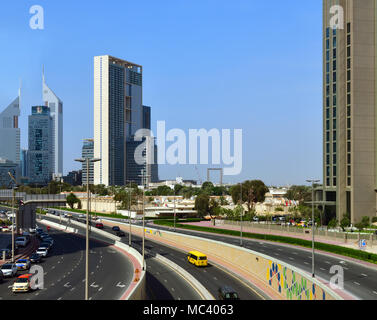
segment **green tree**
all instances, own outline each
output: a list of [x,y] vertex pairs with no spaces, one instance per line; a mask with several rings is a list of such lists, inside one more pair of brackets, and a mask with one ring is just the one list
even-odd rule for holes
[[341,221],[340,222],[340,227],[341,227],[344,232],[346,228],[350,226],[351,222],[347,215],[344,215]]
[[294,200],[302,202],[310,202],[312,197],[312,194],[311,187],[305,186],[293,186],[291,187],[290,187],[285,196],[288,200]]
[[333,220],[329,220],[331,221],[329,222],[327,227],[329,228],[327,229],[334,229],[338,224],[337,220],[335,219],[331,219]]
[[71,193],[67,196],[66,200],[71,209],[75,208],[74,207],[74,204],[81,202],[80,201],[75,194]]
[[209,210],[209,203],[210,199],[208,195],[204,193],[198,195],[195,200],[195,210],[197,210],[199,216],[202,217],[203,217],[208,214]]

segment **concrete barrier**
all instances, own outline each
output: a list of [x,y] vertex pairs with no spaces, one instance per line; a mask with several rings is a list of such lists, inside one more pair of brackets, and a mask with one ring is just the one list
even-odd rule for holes
[[[146,237],[151,240],[165,243],[174,247],[189,251],[196,249],[205,253],[208,257],[209,261],[212,259],[224,267],[238,274],[242,274],[245,279],[256,279],[268,290],[272,290],[280,299],[297,300],[343,300],[337,293],[316,279],[311,278],[307,273],[293,266],[279,260],[251,250],[221,242],[189,235],[182,234],[146,227],[145,232]],[[137,233],[142,235],[143,231],[142,227],[134,225],[132,227],[133,232]]]

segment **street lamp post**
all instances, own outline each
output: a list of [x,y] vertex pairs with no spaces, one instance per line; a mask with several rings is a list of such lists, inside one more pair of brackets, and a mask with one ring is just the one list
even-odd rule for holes
[[175,186],[174,189],[174,232],[176,232],[176,195]]
[[144,170],[142,170],[142,175],[138,175],[141,177],[142,177],[143,189],[143,198],[142,202],[143,218],[143,229],[142,248],[143,266],[143,271],[145,268],[145,190],[148,184],[146,181],[146,178],[151,176],[150,175],[146,175]]
[[315,229],[314,214],[314,183],[316,183],[320,181],[321,180],[309,179],[308,178],[307,182],[312,183],[312,277],[315,278],[315,264],[314,245],[314,233]]
[[129,188],[128,192],[129,200],[128,206],[129,216],[129,245],[131,248],[132,242],[131,233],[132,235],[131,228],[131,210],[132,192],[132,181],[130,180],[126,180],[126,182],[129,182]]
[[14,263],[14,255],[15,243],[14,239],[15,235],[15,227],[17,230],[17,225],[18,221],[16,219],[15,206],[15,191],[17,183],[17,182],[13,175],[9,172],[8,173],[9,175],[12,180],[13,180],[14,184],[12,188],[12,263]]
[[241,193],[240,202],[241,206],[240,221],[240,237],[241,235],[240,242],[240,246],[243,246],[243,231],[242,227],[243,219],[243,201],[242,186],[242,182],[241,184]]
[[85,300],[89,300],[89,204],[90,200],[89,196],[89,164],[94,162],[101,161],[101,159],[82,158],[80,159],[75,159],[75,161],[83,163],[86,163],[87,179],[87,206],[86,227],[86,258],[85,277]]

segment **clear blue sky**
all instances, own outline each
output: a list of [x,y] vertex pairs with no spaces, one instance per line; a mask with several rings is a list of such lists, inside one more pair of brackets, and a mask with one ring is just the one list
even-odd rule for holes
[[[152,106],[152,120],[154,129],[157,120],[166,120],[167,128],[196,129],[227,128],[244,130],[243,172],[238,176],[224,178],[226,182],[237,182],[241,180],[258,178],[275,185],[303,184],[308,177],[322,178],[322,1],[282,0],[261,1],[249,0],[221,0],[148,0],[66,1],[38,0],[28,1],[18,0],[2,3],[0,23],[0,111],[16,97],[20,78],[23,82],[22,112],[20,121],[22,147],[27,148],[27,117],[31,111],[31,106],[42,103],[41,74],[44,63],[47,83],[64,102],[64,173],[80,167],[72,160],[81,154],[82,139],[93,136],[93,56],[108,54],[144,65],[144,104]],[[193,166],[168,167],[160,166],[160,179],[173,178],[178,175],[188,179],[198,179]],[[45,9],[45,30],[32,30],[29,26],[29,8],[37,3]],[[205,181],[205,167],[199,166],[200,174]]]

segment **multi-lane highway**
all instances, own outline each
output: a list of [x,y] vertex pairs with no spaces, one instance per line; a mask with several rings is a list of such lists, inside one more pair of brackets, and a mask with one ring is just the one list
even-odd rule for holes
[[[161,287],[164,287],[165,293],[169,292],[172,298],[181,300],[194,299],[191,297],[187,297],[187,282],[177,282],[170,276],[175,273],[170,269],[169,273],[157,271],[156,266],[152,264],[157,261],[152,257],[159,254],[170,260],[184,269],[199,281],[213,296],[216,300],[218,297],[218,289],[222,286],[228,285],[237,291],[241,300],[259,300],[265,298],[253,288],[230,273],[226,270],[210,264],[207,268],[198,268],[188,263],[186,253],[180,251],[176,249],[160,244],[151,241],[146,239],[145,244],[145,248],[148,253],[146,256],[147,270],[149,276],[147,279],[154,277],[156,281],[155,285],[155,289],[148,287],[151,294],[151,299],[161,300]],[[141,252],[142,239],[136,235],[132,235],[132,243],[133,247]],[[127,226],[118,225],[127,235],[120,240],[128,245]],[[105,231],[114,234],[111,228],[105,226]],[[147,286],[151,285],[147,281]],[[180,292],[179,296],[176,292]],[[198,299],[198,294],[195,295]]]
[[[44,288],[27,293],[22,293],[12,294],[11,287],[16,278],[5,278],[2,284],[0,282],[0,300],[83,300],[85,295],[85,239],[79,236],[58,231],[51,228],[49,233],[54,240],[54,245],[49,255],[39,265],[43,267],[44,275]],[[90,241],[90,245],[91,251],[89,269],[90,276],[89,299],[94,300],[99,300],[118,299],[123,295],[133,278],[133,265],[124,254],[105,243],[97,241]],[[26,272],[19,272],[20,275]]]
[[[344,271],[344,289],[356,298],[364,300],[377,300],[377,266],[373,267],[367,266],[361,263],[355,262],[345,257],[338,257],[328,254],[316,252],[315,257],[315,274],[320,278],[329,281],[334,274],[330,274],[330,267],[337,265],[342,266]],[[290,264],[311,274],[312,269],[312,260],[311,251],[297,246],[292,246],[264,241],[254,240],[243,238],[243,247],[265,254]],[[191,235],[200,235],[201,238],[205,238],[223,242],[235,245],[240,245],[240,239],[236,237],[220,235],[188,230],[176,229],[179,233]],[[171,230],[171,228],[149,224],[149,226],[158,229]]]

